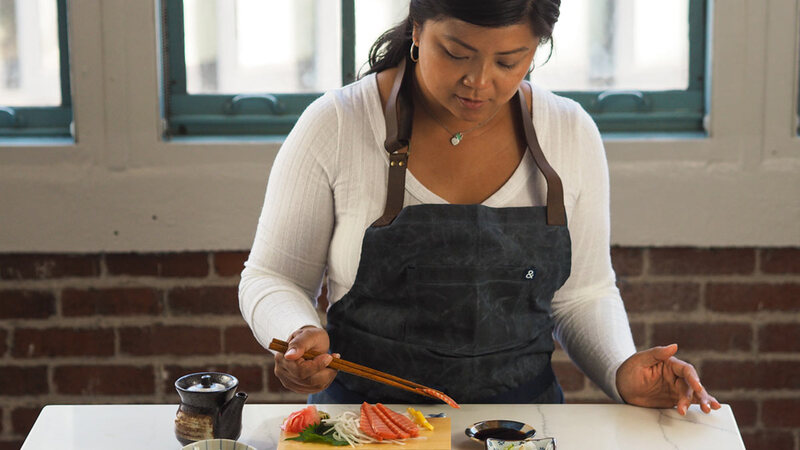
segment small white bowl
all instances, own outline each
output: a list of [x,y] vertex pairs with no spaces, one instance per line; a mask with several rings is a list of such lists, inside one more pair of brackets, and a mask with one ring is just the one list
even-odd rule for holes
[[255,448],[244,443],[228,439],[212,439],[208,440],[197,441],[184,446],[181,450],[256,450]]

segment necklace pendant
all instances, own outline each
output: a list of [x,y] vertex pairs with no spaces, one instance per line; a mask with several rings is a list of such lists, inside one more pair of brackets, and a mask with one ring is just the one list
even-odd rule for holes
[[462,133],[459,132],[459,133],[454,134],[450,140],[451,145],[456,146],[460,143],[463,137]]

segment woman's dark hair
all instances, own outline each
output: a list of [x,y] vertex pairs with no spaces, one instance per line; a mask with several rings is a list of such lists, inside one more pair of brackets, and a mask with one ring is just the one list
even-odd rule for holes
[[411,43],[414,23],[423,24],[427,21],[445,18],[454,18],[476,25],[490,27],[499,27],[512,25],[527,21],[531,24],[534,34],[540,38],[540,44],[551,42],[550,54],[552,54],[552,35],[554,26],[558,19],[561,0],[410,0],[409,13],[407,18],[381,35],[371,47],[368,61],[369,69],[365,74],[376,73],[395,66],[404,58],[408,57]]

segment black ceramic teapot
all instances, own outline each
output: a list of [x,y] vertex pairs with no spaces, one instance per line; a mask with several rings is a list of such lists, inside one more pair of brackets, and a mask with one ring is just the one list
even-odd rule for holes
[[236,393],[238,382],[237,378],[229,374],[214,372],[206,372],[186,375],[180,378],[174,383],[181,400],[175,419],[175,435],[183,446],[193,442],[208,439],[237,439],[241,432],[241,420],[243,407],[248,395],[243,392]]

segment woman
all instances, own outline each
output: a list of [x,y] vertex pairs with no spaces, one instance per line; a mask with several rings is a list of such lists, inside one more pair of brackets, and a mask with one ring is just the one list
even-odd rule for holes
[[[699,403],[704,412],[721,407],[703,388],[693,367],[673,357],[678,346],[659,347],[636,353],[610,261],[607,165],[599,133],[588,115],[573,102],[523,82],[539,46],[551,39],[561,0],[411,0],[408,19],[382,36],[372,48],[369,73],[357,82],[321,97],[303,114],[275,160],[252,252],[241,277],[240,298],[242,313],[263,346],[274,337],[289,340],[289,351],[275,355],[275,372],[286,388],[309,395],[313,403],[420,402],[429,399],[328,369],[328,353],[307,362],[300,357],[307,350],[339,352],[347,359],[439,389],[463,403],[559,403],[564,398],[550,365],[554,334],[577,365],[614,400],[650,407],[673,407],[684,415],[690,403]],[[312,305],[326,268],[331,306],[323,329]]]

